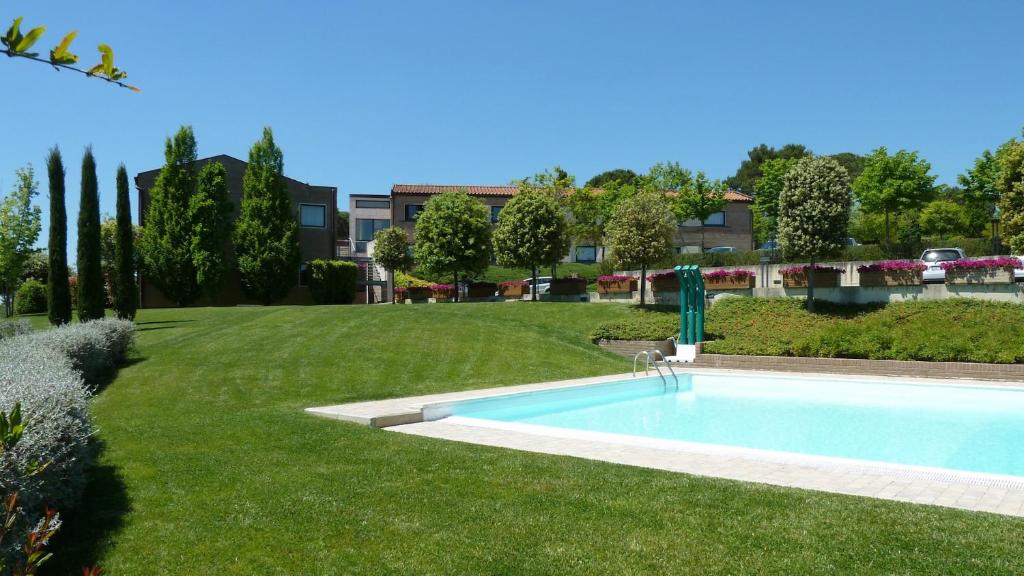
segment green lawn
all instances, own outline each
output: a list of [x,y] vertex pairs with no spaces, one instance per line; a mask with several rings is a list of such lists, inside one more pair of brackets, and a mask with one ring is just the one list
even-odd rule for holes
[[71,518],[56,546],[53,574],[67,573],[84,563],[99,562],[108,574],[623,574],[882,573],[1015,574],[1024,571],[1020,547],[1024,521],[1005,517],[719,480],[409,436],[305,415],[308,406],[628,371],[629,361],[605,353],[587,340],[596,325],[632,314],[628,307],[569,304],[502,303],[422,306],[229,308],[143,311],[139,316],[139,354],[95,400],[95,416],[104,449],[81,512]]

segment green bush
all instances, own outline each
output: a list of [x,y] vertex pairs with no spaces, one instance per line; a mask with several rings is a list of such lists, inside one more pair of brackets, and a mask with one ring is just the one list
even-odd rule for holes
[[354,298],[358,274],[358,267],[355,263],[336,260],[321,260],[310,261],[310,288],[314,301],[318,304],[351,304]]
[[47,294],[45,285],[36,280],[26,280],[18,289],[15,296],[15,312],[18,314],[29,314],[42,313],[47,311]]
[[591,334],[592,341],[597,342],[601,340],[663,340],[678,334],[679,326],[679,312],[664,312],[649,310],[637,312],[626,319],[606,323],[597,327]]

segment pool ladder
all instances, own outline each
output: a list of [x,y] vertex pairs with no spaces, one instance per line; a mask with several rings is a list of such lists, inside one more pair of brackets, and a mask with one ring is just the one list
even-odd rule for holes
[[662,361],[673,379],[676,391],[679,391],[679,386],[678,377],[671,365],[660,350],[655,349],[639,351],[634,357],[633,368],[633,377],[635,378],[637,374],[637,368],[636,370],[637,361],[641,356],[645,356],[644,373],[646,377],[649,369],[652,365],[657,372],[663,383],[664,389],[668,390],[669,384],[658,363],[658,356],[660,356]]

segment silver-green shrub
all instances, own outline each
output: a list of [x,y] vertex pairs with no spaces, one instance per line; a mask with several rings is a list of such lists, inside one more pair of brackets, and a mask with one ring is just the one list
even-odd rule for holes
[[26,319],[19,319],[15,320],[0,321],[0,340],[17,336],[28,334],[32,332],[31,323]]
[[79,372],[88,385],[95,385],[97,378],[109,372],[123,361],[134,340],[134,324],[127,320],[110,318],[75,324],[69,324],[57,328],[36,333],[29,337],[38,347],[57,351],[69,360],[73,369]]

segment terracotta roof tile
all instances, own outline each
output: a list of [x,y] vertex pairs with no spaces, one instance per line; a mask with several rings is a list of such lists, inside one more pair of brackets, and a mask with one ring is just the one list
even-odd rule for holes
[[517,187],[509,185],[499,186],[457,185],[408,184],[395,184],[392,188],[392,194],[430,195],[453,191],[464,191],[470,195],[481,196],[511,196],[517,191]]

